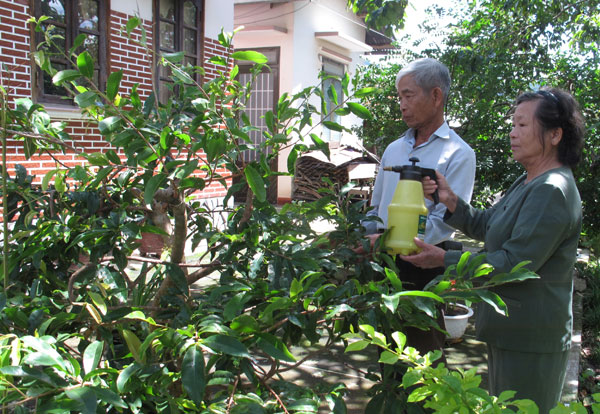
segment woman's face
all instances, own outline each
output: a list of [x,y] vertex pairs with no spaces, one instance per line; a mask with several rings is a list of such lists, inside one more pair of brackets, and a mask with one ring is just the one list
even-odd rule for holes
[[540,101],[538,100],[524,102],[518,105],[513,116],[513,128],[509,135],[513,158],[527,169],[530,166],[534,166],[547,158],[556,156],[556,148],[547,141],[545,147],[542,145],[541,136],[541,126],[534,113]]

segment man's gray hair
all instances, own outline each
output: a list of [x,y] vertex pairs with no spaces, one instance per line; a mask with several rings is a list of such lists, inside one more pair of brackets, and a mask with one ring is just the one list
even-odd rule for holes
[[434,87],[439,87],[443,94],[444,102],[447,102],[451,82],[449,70],[443,63],[431,58],[423,58],[411,62],[399,71],[397,75],[395,84],[397,90],[400,80],[407,75],[412,75],[417,85],[418,86],[427,92],[431,91]]

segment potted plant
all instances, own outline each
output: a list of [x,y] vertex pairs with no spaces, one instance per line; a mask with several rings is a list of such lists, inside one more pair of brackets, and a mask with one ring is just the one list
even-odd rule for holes
[[449,340],[457,340],[461,338],[465,331],[468,323],[468,319],[473,315],[473,310],[468,305],[457,303],[447,303],[444,309],[444,316],[445,328],[448,334]]

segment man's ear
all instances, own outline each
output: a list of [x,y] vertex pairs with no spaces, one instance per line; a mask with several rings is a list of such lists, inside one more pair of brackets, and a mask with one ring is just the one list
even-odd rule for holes
[[432,98],[433,98],[436,105],[444,106],[444,99],[442,90],[438,87],[434,87],[432,90]]

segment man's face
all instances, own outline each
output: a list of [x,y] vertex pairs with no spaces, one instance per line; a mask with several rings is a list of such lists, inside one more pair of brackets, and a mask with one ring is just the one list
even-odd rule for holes
[[408,126],[412,128],[418,129],[433,121],[436,115],[436,109],[433,97],[433,90],[428,93],[417,85],[412,75],[406,75],[400,79],[397,90],[400,101],[400,106],[403,119]]

